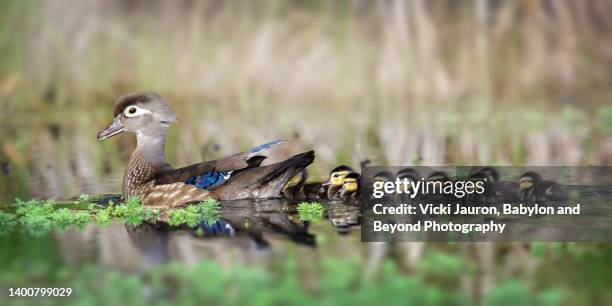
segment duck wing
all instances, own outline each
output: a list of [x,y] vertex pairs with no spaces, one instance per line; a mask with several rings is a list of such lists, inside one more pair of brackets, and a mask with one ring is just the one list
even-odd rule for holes
[[221,184],[230,177],[233,171],[247,168],[258,167],[265,158],[264,156],[256,155],[266,150],[274,147],[284,142],[283,140],[276,140],[253,148],[246,152],[242,152],[216,160],[203,162],[176,169],[169,169],[161,173],[157,176],[155,181],[156,185],[169,184],[179,182],[195,185],[199,188],[206,189]]
[[235,171],[223,184],[217,184],[210,189],[214,197],[220,200],[232,200],[250,198],[267,198],[278,197],[289,179],[300,172],[314,161],[315,155],[313,151],[309,151],[294,156],[288,159],[274,164]]

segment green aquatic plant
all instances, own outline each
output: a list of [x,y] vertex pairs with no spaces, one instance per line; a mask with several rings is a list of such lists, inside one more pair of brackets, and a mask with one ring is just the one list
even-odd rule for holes
[[56,210],[50,215],[50,219],[54,222],[55,227],[60,230],[64,230],[69,227],[72,223],[72,214],[70,210],[66,208],[61,208]]
[[87,205],[91,204],[92,198],[89,194],[81,194],[79,197],[78,204]]
[[[17,198],[12,206],[16,206],[14,220],[20,225],[21,230],[33,236],[43,236],[51,230],[56,229],[62,231],[73,225],[82,228],[90,221],[90,215],[89,211],[76,210],[72,210],[65,207],[58,208],[55,202],[51,200],[45,201],[35,201],[37,200],[23,201]],[[14,229],[15,225],[10,228]]]
[[188,206],[184,208],[174,209],[168,212],[168,224],[172,226],[177,226],[186,225],[189,227],[196,227],[200,222],[215,223],[219,218],[220,205],[215,199],[209,199],[203,202]]
[[14,205],[17,207],[15,211],[22,229],[29,234],[37,237],[42,236],[49,232],[52,228],[54,221],[51,217],[54,210],[54,202],[51,200],[45,202],[35,201],[37,200],[23,201],[16,198]]
[[129,197],[124,204],[115,206],[112,212],[112,216],[118,218],[128,225],[133,226],[137,226],[141,224],[146,221],[151,221],[155,219],[159,214],[159,210],[154,210],[148,209],[143,205],[138,197]]
[[94,219],[97,225],[102,226],[107,226],[111,223],[114,205],[113,206],[111,202],[105,209],[97,210],[94,215]]
[[321,221],[323,218],[325,210],[321,204],[317,202],[303,202],[299,203],[297,208],[298,216],[302,221]]
[[17,224],[17,220],[15,215],[13,214],[2,211],[0,211],[0,236],[5,235],[11,233]]
[[221,206],[220,205],[216,200],[212,199],[208,199],[208,200],[202,202],[198,204],[198,206],[201,212],[204,219],[207,223],[213,223],[219,220],[220,216],[220,210]]

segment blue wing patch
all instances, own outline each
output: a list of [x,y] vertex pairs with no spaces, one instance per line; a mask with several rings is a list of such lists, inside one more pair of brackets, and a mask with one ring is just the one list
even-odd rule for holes
[[214,236],[235,236],[235,229],[227,222],[223,220],[219,220],[212,223],[208,223],[207,221],[203,221],[199,224],[199,228],[203,230],[207,235]]
[[255,147],[250,150],[249,153],[248,158],[252,157],[265,150],[269,149],[278,145],[284,142],[284,140],[278,139],[280,140],[275,140]]
[[[218,186],[227,180],[231,175],[232,171],[211,171],[197,176],[193,176],[187,179],[186,184],[194,185],[198,188],[203,189],[207,189]],[[276,140],[255,147],[250,150],[247,159],[252,157],[265,150],[269,149],[278,145],[284,142],[284,140]]]
[[211,171],[204,174],[197,176],[193,176],[189,178],[186,182],[188,184],[194,185],[198,188],[203,189],[208,189],[219,185],[226,181],[231,175],[231,171]]

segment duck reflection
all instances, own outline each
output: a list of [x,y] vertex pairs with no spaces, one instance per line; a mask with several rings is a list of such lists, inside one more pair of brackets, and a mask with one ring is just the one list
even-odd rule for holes
[[[98,258],[105,264],[129,270],[145,269],[151,266],[170,261],[181,261],[189,264],[193,264],[204,258],[215,260],[223,264],[230,265],[234,262],[248,263],[266,257],[259,254],[268,250],[279,239],[292,241],[297,244],[311,247],[315,247],[315,236],[308,232],[308,223],[299,220],[293,213],[295,208],[277,199],[267,201],[236,201],[223,206],[220,212],[220,219],[211,223],[203,223],[194,229],[177,230],[162,222],[144,224],[136,227],[114,224],[106,228],[95,228],[99,248],[89,248],[81,250],[65,249],[63,253],[69,258],[73,252],[93,259]],[[74,239],[73,235],[59,234],[58,240]]]

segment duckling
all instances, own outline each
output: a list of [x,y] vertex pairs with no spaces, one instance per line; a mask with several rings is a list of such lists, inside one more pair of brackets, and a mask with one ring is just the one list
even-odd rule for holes
[[287,183],[282,192],[284,197],[290,199],[304,199],[305,197],[303,188],[307,177],[307,170],[305,169],[299,173],[292,177]]
[[450,176],[444,171],[434,171],[434,172],[430,174],[427,178],[428,181],[436,181],[443,182],[450,181]]
[[306,200],[318,200],[326,197],[327,190],[323,187],[322,182],[316,182],[306,183],[308,178],[308,172],[305,168],[302,172],[293,177],[287,184],[287,185],[283,191],[283,195],[287,198],[291,199]]
[[340,165],[332,170],[327,181],[322,184],[325,186],[328,200],[338,200],[340,195],[339,192],[343,184],[343,180],[345,176],[355,171],[351,167],[344,165]]
[[500,180],[499,172],[494,167],[484,167],[469,177],[469,180],[474,182],[481,181],[484,183],[485,190],[483,194],[479,194],[473,193],[465,197],[470,202],[480,204],[497,204],[510,203],[518,201],[517,191],[519,186],[516,182]]
[[340,190],[340,199],[346,204],[354,205],[358,204],[360,181],[360,174],[353,172],[344,177],[342,186]]
[[562,185],[556,182],[547,180],[542,180],[541,176],[538,173],[530,171],[521,175],[519,179],[519,199],[526,202],[544,204],[548,201],[562,201],[567,199],[567,194]]
[[359,207],[343,205],[339,203],[330,203],[328,210],[328,217],[331,222],[332,226],[334,226],[339,234],[348,234],[351,227],[359,224],[360,220],[360,211]]
[[[377,182],[383,182],[392,181],[394,177],[394,176],[391,172],[387,171],[381,171],[376,173],[375,173],[372,178],[372,183]],[[385,193],[381,198],[377,198],[372,195],[374,194],[368,194],[368,197],[370,201],[382,202],[392,203],[390,202],[393,201],[393,195]]]
[[393,180],[394,176],[391,172],[387,171],[382,171],[377,173],[376,173],[373,178],[373,181],[389,181]]
[[[413,182],[415,182],[421,179],[419,172],[413,168],[408,167],[402,169],[397,172],[396,177],[403,181],[403,180],[407,180]],[[411,198],[411,195],[407,193],[396,193],[396,202],[401,203],[413,203],[418,201],[418,197]]]
[[409,167],[399,170],[396,174],[396,177],[399,178],[419,178],[420,176],[419,172],[416,169]]
[[446,172],[442,171],[435,171],[428,176],[426,180],[428,182],[439,182],[442,184],[442,188],[438,189],[432,190],[426,194],[422,195],[423,201],[425,203],[436,204],[440,204],[445,203],[443,204],[451,203],[451,201],[455,201],[457,199],[452,195],[447,195],[442,192],[443,187],[446,182],[450,181],[450,177]]

